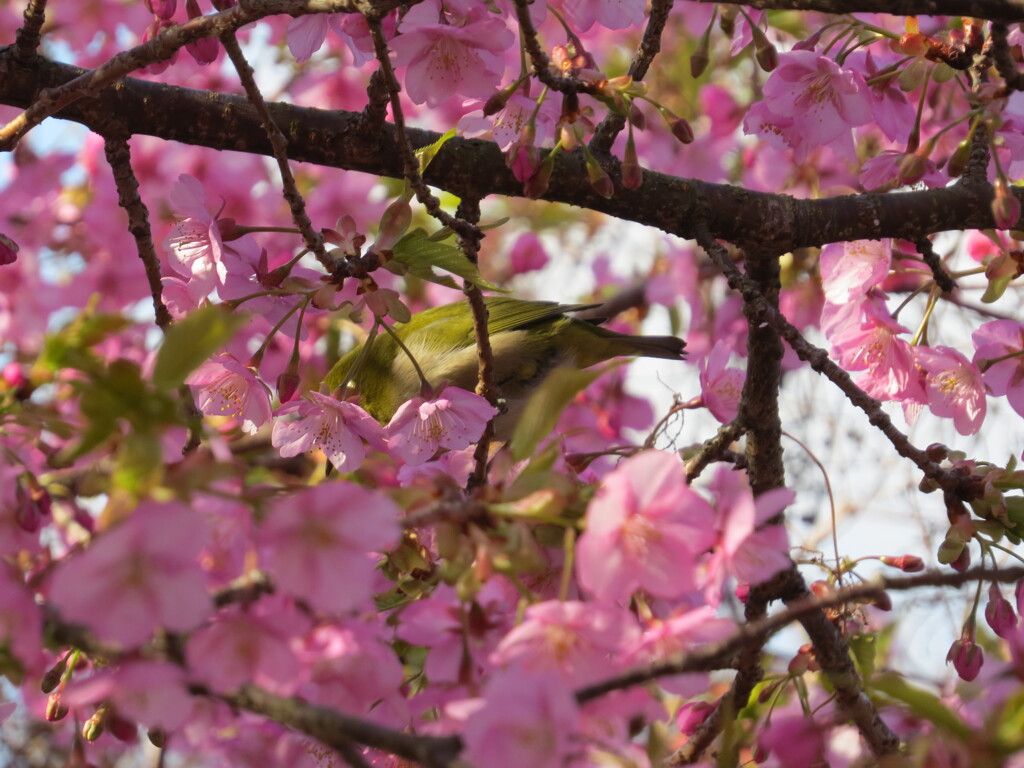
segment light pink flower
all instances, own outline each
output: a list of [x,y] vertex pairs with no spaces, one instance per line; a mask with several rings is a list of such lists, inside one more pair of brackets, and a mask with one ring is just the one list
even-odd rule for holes
[[871,106],[863,78],[855,72],[843,69],[832,60],[810,51],[793,51],[779,54],[779,65],[764,84],[764,101],[753,106],[744,121],[744,131],[749,134],[761,134],[776,146],[782,145],[793,149],[798,162],[805,160],[811,149],[827,145],[841,155],[853,157],[852,127],[871,122]]
[[299,689],[299,695],[310,702],[356,716],[369,717],[374,721],[401,728],[408,724],[408,707],[402,691],[405,676],[401,664],[387,640],[373,624],[356,621],[318,626],[305,639],[298,653],[309,678]]
[[820,268],[826,301],[836,304],[841,304],[857,300],[883,281],[888,274],[891,263],[891,245],[888,239],[878,240],[863,240],[841,243],[830,243],[823,248],[820,257]]
[[456,387],[446,387],[434,400],[428,401],[418,397],[406,402],[397,410],[387,427],[387,434],[392,454],[402,459],[409,464],[421,464],[431,459],[439,449],[459,450],[477,441],[482,435],[487,423],[498,411],[483,397]]
[[307,392],[302,399],[289,402],[276,410],[271,442],[283,457],[291,457],[318,447],[339,472],[351,472],[358,468],[366,454],[365,444],[378,451],[385,451],[387,447],[384,431],[377,421],[357,405],[315,392]]
[[253,434],[272,416],[269,387],[258,378],[254,371],[229,354],[222,354],[210,359],[187,377],[186,383],[198,389],[198,407],[205,415],[233,417],[240,420],[243,431]]
[[996,361],[986,367],[983,374],[984,382],[994,396],[1006,396],[1009,403],[1018,414],[1024,415],[1024,325],[1013,320],[995,320],[982,325],[971,334],[975,348],[974,363],[980,366],[986,365],[986,361]]
[[648,451],[624,460],[605,480],[588,507],[586,529],[579,541],[577,551],[577,575],[582,587],[602,601],[627,601],[634,590],[643,589],[656,596],[670,598],[682,596],[696,587],[696,560],[714,542],[713,515],[710,505],[687,485],[682,464],[673,453]]
[[438,24],[439,7],[433,2],[425,2],[413,7],[403,18],[399,34],[392,39],[390,44],[395,56],[395,65],[407,67],[404,83],[409,98],[416,103],[436,107],[456,95],[487,98],[500,82],[504,69],[504,52],[515,43],[515,37],[502,20],[482,6],[473,9],[464,17],[451,17]]
[[548,675],[577,686],[592,682],[620,666],[619,658],[626,648],[633,646],[639,638],[640,631],[634,616],[624,609],[608,604],[550,600],[527,607],[523,622],[515,627],[503,638],[490,658],[491,663],[500,665],[515,664],[529,671]]
[[866,316],[865,320],[859,324],[846,326],[838,333],[830,338],[833,354],[844,368],[851,371],[867,371],[856,383],[870,396],[885,400],[914,401],[924,402],[925,393],[919,370],[916,366],[912,349],[907,341],[898,336],[908,331],[893,319],[886,308],[873,302],[865,302],[863,306]]
[[826,755],[825,728],[811,717],[802,715],[776,715],[768,721],[758,740],[759,749],[774,755],[779,766],[811,766],[822,765]]
[[579,710],[570,690],[556,676],[536,675],[513,669],[494,676],[488,683],[479,707],[469,715],[462,733],[467,761],[475,765],[491,768],[564,768],[571,754],[580,747],[574,739],[580,724]]
[[932,348],[914,347],[915,360],[926,371],[925,384],[929,407],[936,416],[953,418],[956,429],[962,435],[976,434],[980,429],[986,415],[986,394],[980,370],[957,351],[942,345]]
[[340,25],[343,14],[308,14],[293,18],[288,27],[287,34],[287,44],[290,51],[298,62],[307,61],[323,44],[329,29],[334,31],[339,36],[343,34]]
[[244,610],[230,608],[220,611],[213,622],[197,630],[188,640],[186,657],[191,675],[217,693],[232,693],[247,684],[254,684],[279,695],[292,695],[301,681],[299,660],[289,643],[289,634],[299,634],[309,620],[289,605],[282,610],[269,608],[269,604],[278,605],[285,601],[271,596]]
[[717,538],[711,557],[706,563],[707,583],[706,593],[710,604],[715,605],[720,601],[723,587],[727,577],[732,576],[739,585],[753,585],[761,583],[790,566],[788,539],[783,525],[765,524],[791,503],[796,494],[790,489],[778,488],[763,493],[755,499],[743,473],[722,468],[716,473],[713,488],[718,516],[715,526]]
[[375,567],[374,553],[391,547],[398,538],[399,508],[388,497],[345,482],[326,482],[281,497],[275,502],[260,531],[267,563],[275,584],[280,590],[305,600],[316,609],[332,612],[342,612],[364,605],[369,601]]
[[699,377],[702,392],[701,397],[703,404],[720,423],[727,423],[736,418],[746,374],[740,369],[726,367],[731,353],[730,347],[726,342],[718,341],[702,364]]
[[104,640],[126,646],[134,646],[146,641],[158,627],[178,632],[192,629],[209,613],[211,606],[205,576],[197,561],[207,537],[206,529],[200,517],[180,502],[143,501],[129,518],[117,527],[97,535],[85,553],[70,555],[56,567],[48,595],[65,620],[87,626]]
[[80,682],[73,682],[63,694],[62,701],[72,707],[110,701],[120,716],[151,729],[158,728],[168,733],[175,731],[183,724],[192,712],[192,699],[185,687],[184,672],[180,667],[164,662],[148,660],[127,661],[116,668],[107,668]]

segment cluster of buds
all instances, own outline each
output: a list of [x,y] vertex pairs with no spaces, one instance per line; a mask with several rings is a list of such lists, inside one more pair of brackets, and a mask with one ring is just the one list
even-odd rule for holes
[[949,42],[942,42],[930,36],[920,32],[915,18],[911,17],[907,22],[907,31],[892,45],[896,52],[910,55],[931,61],[944,63],[954,69],[963,71],[970,67],[975,56],[981,52],[984,46],[984,35],[977,19],[964,18],[964,30],[951,30],[948,34]]

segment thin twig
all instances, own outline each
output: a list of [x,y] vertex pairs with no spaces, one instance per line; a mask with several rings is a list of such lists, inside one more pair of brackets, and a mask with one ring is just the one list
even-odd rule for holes
[[950,293],[956,290],[957,286],[956,283],[943,266],[941,259],[935,251],[930,240],[926,238],[922,238],[915,242],[915,246],[927,265],[931,270],[935,282],[944,293]]
[[[644,78],[652,62],[661,49],[661,40],[674,0],[652,0],[650,12],[640,45],[634,55],[627,73],[636,82]],[[588,147],[595,154],[607,154],[610,150],[615,138],[625,125],[626,120],[625,116],[609,111],[596,129]]]
[[335,260],[325,251],[323,234],[315,231],[306,211],[305,202],[296,185],[288,160],[288,140],[272,118],[254,77],[254,71],[247,61],[233,32],[226,32],[220,39],[239,76],[248,99],[255,109],[271,143],[272,151],[281,176],[284,197],[288,203],[295,224],[302,234],[304,243],[328,273],[333,274],[336,267]]

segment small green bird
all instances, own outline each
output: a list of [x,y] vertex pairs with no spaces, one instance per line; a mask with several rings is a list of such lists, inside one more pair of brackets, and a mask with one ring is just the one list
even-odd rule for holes
[[[601,305],[568,305],[491,296],[484,299],[489,314],[488,327],[494,362],[494,379],[507,408],[494,424],[497,438],[507,440],[529,396],[556,366],[583,368],[620,356],[634,355],[675,360],[684,360],[684,341],[672,336],[630,336],[605,329],[592,322],[569,317],[567,313],[593,308]],[[394,332],[414,358],[431,387],[436,389],[447,383],[473,392],[478,381],[478,360],[471,309],[467,302],[461,301],[419,312],[406,323],[395,325]],[[387,423],[401,404],[421,393],[422,382],[408,355],[388,333],[378,333],[351,380],[361,394],[363,408],[381,423]],[[364,350],[362,344],[342,357],[324,380],[331,389],[341,385]]]

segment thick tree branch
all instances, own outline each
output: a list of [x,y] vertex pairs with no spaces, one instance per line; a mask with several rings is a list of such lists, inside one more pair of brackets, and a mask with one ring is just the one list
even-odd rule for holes
[[[635,191],[620,186],[617,160],[610,158],[605,164],[617,186],[615,195],[607,200],[589,186],[581,153],[562,153],[543,200],[568,203],[653,227],[686,238],[697,237],[698,208],[704,208],[707,228],[715,237],[739,242],[762,238],[777,252],[832,242],[889,237],[914,241],[939,231],[994,227],[990,206],[992,188],[957,185],[948,188],[900,193],[854,195],[816,200],[797,200],[783,194],[770,194],[645,171],[643,185]],[[244,98],[159,84],[127,78],[91,97],[79,99],[60,110],[58,115],[96,129],[111,114],[118,115],[127,133],[149,135],[188,144],[271,156],[271,145],[256,114]],[[367,137],[361,113],[322,110],[270,102],[267,109],[288,138],[289,159],[404,179],[402,152],[394,126],[386,123],[380,132]],[[510,172],[498,147],[491,142],[455,137],[445,144],[423,175],[426,182],[461,197],[522,196],[522,186]],[[18,64],[11,48],[0,48],[0,103],[25,108],[42,89],[57,88],[88,71],[38,58],[29,68]],[[405,131],[412,147],[419,148],[438,140],[438,133],[407,127]]]

